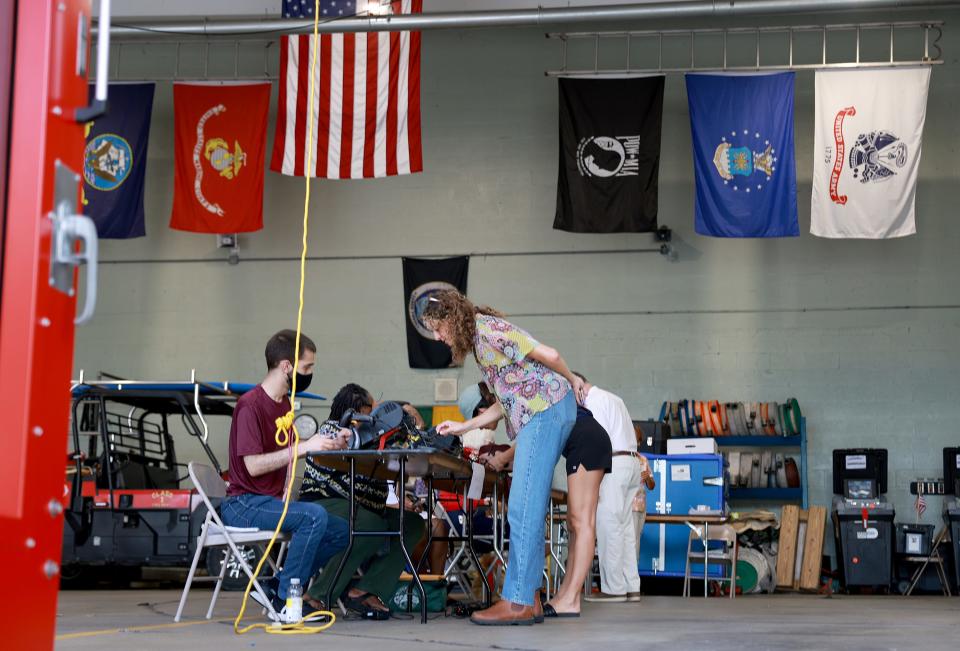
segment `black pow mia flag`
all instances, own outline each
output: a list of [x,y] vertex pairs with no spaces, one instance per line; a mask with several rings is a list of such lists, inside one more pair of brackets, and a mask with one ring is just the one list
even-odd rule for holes
[[426,259],[402,258],[403,271],[407,343],[409,366],[413,368],[436,369],[450,367],[453,360],[450,349],[444,344],[433,339],[432,333],[423,322],[422,317],[431,296],[441,291],[455,289],[466,295],[469,259],[466,255],[443,259]]
[[658,184],[664,80],[663,76],[637,78],[605,79],[559,78],[559,167],[555,229],[580,233],[649,232],[657,229]]

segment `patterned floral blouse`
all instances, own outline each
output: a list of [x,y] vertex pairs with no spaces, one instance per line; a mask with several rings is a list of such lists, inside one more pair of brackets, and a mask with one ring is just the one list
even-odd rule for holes
[[571,389],[569,382],[562,376],[540,363],[526,357],[539,344],[529,333],[500,318],[486,315],[477,315],[474,345],[477,360],[488,384],[497,396],[504,409],[508,435],[512,441],[536,413],[544,411],[564,398]]

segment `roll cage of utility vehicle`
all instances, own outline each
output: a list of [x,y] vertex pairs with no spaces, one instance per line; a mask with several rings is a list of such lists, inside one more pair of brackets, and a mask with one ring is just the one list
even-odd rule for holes
[[[62,560],[64,581],[90,576],[93,570],[116,570],[128,577],[146,566],[187,566],[192,559],[198,534],[207,513],[189,480],[186,462],[178,458],[176,440],[192,441],[196,460],[211,466],[226,478],[226,468],[222,467],[208,443],[212,434],[225,444],[230,422],[210,424],[216,416],[231,418],[237,399],[257,385],[227,382],[152,382],[121,380],[87,382],[82,379],[71,386],[71,424],[64,490],[65,521]],[[220,553],[207,562],[208,568],[218,572],[224,555]],[[300,393],[298,399],[323,399],[316,394]],[[244,585],[237,566],[236,581]],[[243,551],[255,558],[254,549]]]

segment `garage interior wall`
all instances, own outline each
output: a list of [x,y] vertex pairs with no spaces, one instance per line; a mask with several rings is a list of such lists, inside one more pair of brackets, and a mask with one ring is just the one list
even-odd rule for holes
[[[941,42],[947,63],[933,69],[917,195],[918,235],[890,241],[823,240],[809,235],[814,110],[813,71],[796,74],[795,126],[800,238],[726,241],[693,233],[693,184],[689,118],[682,75],[667,76],[660,175],[660,223],[673,228],[677,261],[652,252],[471,258],[468,294],[506,312],[598,385],[622,396],[635,419],[656,417],[662,401],[686,398],[765,402],[797,396],[808,420],[810,504],[830,504],[831,450],[840,447],[888,447],[891,497],[902,521],[914,521],[910,480],[941,475],[941,447],[960,444],[960,349],[960,220],[960,122],[955,118],[960,90],[960,10],[930,12],[769,18],[737,26],[926,19],[947,21]],[[560,47],[537,29],[424,32],[422,68],[424,174],[379,180],[313,182],[309,254],[341,258],[309,263],[303,330],[320,346],[312,389],[331,397],[344,382],[356,381],[380,397],[432,404],[435,377],[458,377],[461,387],[480,378],[471,360],[464,369],[417,371],[407,367],[400,258],[358,260],[359,256],[649,248],[655,246],[650,234],[576,235],[553,231],[558,157],[557,83],[543,71],[558,67]],[[295,325],[303,180],[266,172],[264,231],[241,236],[240,264],[231,267],[213,237],[169,230],[173,182],[172,90],[169,81],[157,83],[150,142],[146,191],[147,238],[102,242],[99,302],[94,322],[78,329],[74,373],[105,371],[136,379],[187,379],[193,367],[204,380],[260,381],[264,371],[263,346],[273,331]],[[170,48],[126,45],[120,62],[123,77],[167,76],[173,65]],[[796,41],[797,60],[819,60],[819,35]],[[226,461],[228,426],[225,419],[211,431],[212,447]],[[939,521],[940,498],[929,498],[925,522]],[[920,53],[917,33],[896,46]],[[666,46],[682,66],[688,45]],[[830,56],[851,56],[849,39]],[[198,458],[196,449],[180,445],[180,456]],[[184,56],[182,73],[201,64]],[[285,257],[288,261],[254,262],[255,257]],[[747,61],[753,55],[751,35],[745,45]]]

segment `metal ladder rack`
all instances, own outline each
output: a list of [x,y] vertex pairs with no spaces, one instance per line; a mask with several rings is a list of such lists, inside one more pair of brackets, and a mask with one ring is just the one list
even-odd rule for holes
[[[561,40],[562,65],[559,69],[545,71],[546,76],[584,76],[631,75],[695,72],[739,72],[842,68],[895,67],[944,64],[943,53],[939,43],[944,22],[888,22],[851,24],[651,30],[627,31],[547,33],[546,38]],[[861,55],[861,40],[863,32],[886,31],[889,35],[888,58],[882,61],[863,61]],[[797,63],[795,59],[795,36],[804,33],[821,33],[821,55],[819,63]],[[754,34],[753,65],[729,65],[730,35]],[[897,59],[895,50],[897,30],[922,30],[922,43],[918,43],[923,52],[914,59]],[[696,57],[697,37],[722,35],[722,64],[698,64]],[[828,37],[830,33],[854,35],[854,55],[850,61],[827,61]],[[689,61],[688,65],[672,66],[664,65],[664,40],[689,38]],[[567,43],[578,40],[593,40],[593,67],[571,68]],[[786,63],[765,63],[762,53],[761,34],[781,35],[785,41],[778,43],[788,51]],[[622,41],[626,52],[625,67],[605,67],[600,64],[601,41]],[[634,67],[631,60],[631,51],[637,42],[648,44],[656,42],[656,66]]]

